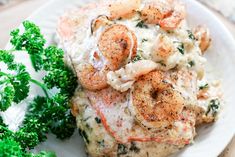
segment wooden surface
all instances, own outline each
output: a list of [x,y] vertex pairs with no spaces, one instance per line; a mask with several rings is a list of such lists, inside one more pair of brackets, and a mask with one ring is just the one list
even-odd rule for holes
[[[43,4],[49,0],[13,0],[12,2],[6,5],[2,6],[0,6],[0,39],[1,37],[0,44],[0,49],[4,49],[5,46],[8,41],[9,37],[9,32],[14,28],[15,28],[26,18],[34,11],[38,8]],[[214,10],[211,6],[209,8],[214,12],[216,16],[220,19],[231,32],[235,38],[235,24],[234,24],[221,15],[218,11]],[[219,157],[235,157],[235,139],[231,141],[231,142],[225,150]]]

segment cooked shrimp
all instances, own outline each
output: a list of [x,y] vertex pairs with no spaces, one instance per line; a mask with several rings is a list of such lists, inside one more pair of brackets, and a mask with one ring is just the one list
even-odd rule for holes
[[102,33],[100,38],[98,42],[98,47],[101,52],[104,56],[111,64],[117,66],[118,68],[121,64],[122,63],[127,60],[128,56],[134,56],[136,55],[137,47],[137,39],[134,33],[127,28],[126,26],[119,24],[115,24],[108,28]]
[[141,12],[141,19],[147,23],[150,24],[159,24],[163,30],[173,30],[177,28],[181,22],[185,17],[185,9],[184,5],[183,5],[177,1],[172,0],[168,0],[162,1],[163,0],[159,0],[155,1],[151,1],[151,3],[147,3]]
[[151,1],[145,4],[145,5],[141,12],[141,19],[147,23],[148,24],[157,24],[163,19],[170,14],[172,10],[171,9],[170,5],[169,5],[168,1],[157,0],[155,1]]
[[105,66],[100,70],[96,69],[95,67],[88,63],[80,63],[76,68],[76,72],[79,80],[82,86],[87,89],[90,90],[94,91],[96,90],[100,90],[108,86],[107,81],[107,80],[106,76],[109,70],[107,66]]
[[107,80],[108,84],[112,86],[115,89],[122,92],[126,91],[131,88],[136,79],[142,75],[144,75],[156,69],[159,65],[156,63],[150,60],[141,60],[134,63],[130,63],[128,64],[124,67],[116,71],[112,71],[108,72],[107,76]]
[[139,8],[141,3],[141,0],[119,0],[117,1],[113,2],[115,3],[110,4],[108,8],[110,12],[110,17],[112,20],[116,19],[125,18],[129,18],[133,16]]
[[91,32],[93,35],[93,31],[94,32],[100,28],[100,27],[105,26],[111,25],[112,23],[107,16],[103,15],[101,15],[96,18],[97,19],[92,20],[91,27]]
[[[98,42],[98,46],[104,60],[102,60],[102,67],[98,69],[91,64],[89,63],[82,63],[78,66],[77,70],[77,74],[80,82],[84,88],[91,90],[100,90],[107,87],[108,86],[107,81],[107,73],[111,70],[116,70],[121,66],[124,61],[128,59],[129,56],[133,56],[136,54],[137,44],[137,40],[135,36],[132,32],[130,32],[128,28],[122,25],[117,25],[115,24],[106,29],[101,35],[101,36]],[[100,59],[100,56],[96,53],[95,52],[93,56],[95,60]]]
[[211,43],[211,40],[209,30],[205,27],[201,26],[197,26],[193,31],[194,37],[195,35],[196,40],[198,40],[199,44],[199,46],[203,54],[205,54],[203,53],[207,50]]
[[133,108],[131,110],[134,114],[138,122],[139,122],[144,126],[148,128],[157,130],[169,127],[177,120],[179,119],[179,116],[183,109],[184,105],[184,100],[180,93],[175,90],[174,89],[171,84],[167,83],[165,79],[165,73],[161,71],[154,71],[140,78],[134,85],[132,93],[132,104]]
[[163,34],[159,34],[157,37],[157,39],[153,47],[153,51],[152,51],[151,55],[154,61],[165,60],[163,61],[167,60],[174,52],[174,45],[170,38],[167,36]]
[[185,6],[181,4],[176,2],[174,6],[173,5],[173,10],[171,14],[167,17],[161,20],[160,19],[159,25],[165,30],[173,30],[177,28],[180,24],[182,20],[184,20],[186,15]]

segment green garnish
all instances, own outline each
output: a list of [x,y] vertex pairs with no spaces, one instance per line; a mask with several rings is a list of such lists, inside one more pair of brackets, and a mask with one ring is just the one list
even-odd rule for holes
[[217,99],[212,99],[209,103],[208,108],[206,114],[207,116],[209,113],[213,113],[211,114],[215,117],[217,114],[219,110],[220,106],[220,101]]
[[12,31],[11,34],[12,37],[10,41],[14,46],[15,50],[26,50],[30,55],[30,59],[31,57],[32,64],[35,70],[37,71],[41,69],[43,63],[41,54],[42,54],[44,50],[44,46],[46,42],[46,41],[40,31],[39,27],[35,25],[35,24],[28,21],[24,21],[23,23],[24,29],[24,33],[20,34],[20,30],[18,29]]
[[1,151],[0,157],[56,157],[55,153],[51,152],[47,152],[43,151],[37,154],[30,153],[26,153],[25,150],[24,152],[18,142],[14,141],[13,139],[9,138],[10,139],[5,139],[0,141],[0,153]]
[[[20,34],[19,28],[11,32],[11,42],[13,46],[13,49],[9,51],[5,50],[0,50],[0,61],[6,65],[8,70],[3,72],[0,68],[0,110],[5,111],[10,107],[12,103],[19,103],[26,99],[29,93],[30,83],[32,83],[40,87],[46,96],[36,96],[32,102],[28,106],[28,110],[22,124],[17,132],[10,131],[0,117],[0,153],[5,157],[17,156],[30,157],[54,157],[56,154],[49,152],[42,152],[36,155],[27,152],[28,149],[32,149],[40,143],[46,140],[49,132],[55,134],[57,138],[62,139],[70,138],[76,128],[76,122],[71,113],[69,101],[77,87],[77,79],[73,72],[64,62],[64,51],[54,46],[44,47],[46,41],[40,31],[39,27],[28,21],[23,22],[24,32]],[[24,50],[28,53],[35,71],[43,71],[45,74],[42,81],[34,80],[27,71],[25,65],[21,64],[15,62],[12,52],[17,50]],[[51,93],[51,89],[57,89],[58,92],[54,94]],[[20,51],[16,53],[21,53]]]
[[137,147],[135,142],[131,142],[130,152],[131,151],[137,153],[141,152],[140,151],[140,148]]
[[19,143],[10,138],[8,139],[6,139],[0,140],[0,153],[1,151],[0,157],[13,157],[11,156],[18,157],[23,157],[24,154],[21,147]]
[[[12,156],[21,157],[56,157],[55,153],[51,152],[47,152],[43,151],[38,154],[28,153],[26,152],[25,148],[31,148],[28,146],[36,146],[34,145],[38,144],[38,139],[36,133],[32,131],[29,130],[34,128],[29,126],[28,127],[28,132],[24,132],[25,129],[27,129],[27,127],[24,127],[24,129],[21,128],[20,130],[15,133],[11,131],[7,128],[7,125],[2,122],[0,122],[0,157],[14,157]],[[44,128],[39,128],[41,127],[37,124],[38,126],[38,131]],[[36,123],[32,124],[32,125],[36,124]]]
[[177,48],[179,52],[180,52],[183,56],[185,52],[185,48],[183,43],[179,43],[178,47]]
[[132,60],[132,62],[136,62],[140,60],[142,60],[142,58],[138,53]]
[[146,28],[147,30],[148,27],[143,20],[140,20],[136,25],[136,27],[142,28]]
[[2,111],[6,111],[13,102],[18,103],[25,99],[28,95],[29,91],[29,86],[30,76],[28,72],[26,71],[26,67],[22,64],[18,64],[14,62],[14,57],[10,52],[6,51],[0,50],[0,62],[2,62],[6,64],[8,68],[9,71],[13,71],[11,73],[7,73],[0,70],[0,110]]
[[193,61],[189,61],[188,63],[190,67],[196,66],[195,65],[195,61],[191,60]]
[[105,147],[104,140],[100,140],[102,141],[97,141],[97,142],[101,147]]
[[95,122],[96,120],[97,124],[100,124],[101,123],[101,119],[97,117],[95,117]]
[[118,156],[127,154],[128,152],[128,148],[123,144],[118,144],[117,153]]
[[88,145],[90,142],[88,138],[88,137],[87,133],[83,130],[79,129],[79,134],[84,140]]
[[197,40],[196,39],[191,30],[187,30],[188,34],[188,37],[193,40]]
[[0,126],[6,127],[5,123],[3,121],[2,117],[0,115]]
[[207,88],[209,88],[209,84],[207,82],[206,84],[199,86],[199,90],[209,89]]
[[140,41],[143,43],[143,42],[147,42],[149,40],[144,38]]

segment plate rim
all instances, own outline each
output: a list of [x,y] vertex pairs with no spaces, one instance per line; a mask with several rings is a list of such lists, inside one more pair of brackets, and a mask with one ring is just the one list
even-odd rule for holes
[[[213,18],[212,21],[216,21],[220,26],[226,34],[227,38],[229,38],[230,42],[235,44],[235,38],[229,30],[215,14],[204,5],[198,1],[194,0],[192,0],[188,3],[193,3],[193,5],[197,5],[200,9],[202,9],[209,15]],[[57,0],[50,0],[44,4],[34,11],[26,18],[22,21],[26,20],[30,20],[32,19],[44,9],[51,5],[51,4],[56,3]],[[218,152],[217,155],[219,155],[223,152],[234,137],[235,135],[235,126],[233,130],[233,131],[230,132],[234,132],[229,135],[227,135],[226,145],[222,146],[224,147],[219,147],[217,151]],[[8,41],[5,47],[5,49],[9,49],[11,47],[10,40],[9,38]],[[15,28],[19,28],[22,27],[22,23],[17,27]],[[181,1],[189,1],[187,0],[178,0]],[[235,49],[235,46],[234,47]]]

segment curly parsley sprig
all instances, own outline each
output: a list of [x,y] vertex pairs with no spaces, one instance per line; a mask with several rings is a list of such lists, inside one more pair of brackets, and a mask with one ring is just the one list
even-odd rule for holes
[[27,153],[23,150],[22,149],[19,143],[12,138],[5,138],[7,139],[0,140],[0,157],[56,157],[55,153],[51,152],[47,152],[43,151],[37,154],[29,153]]
[[9,106],[10,106],[12,102],[18,103],[25,99],[28,95],[29,91],[29,84],[30,78],[31,78],[29,74],[26,70],[26,67],[22,64],[18,64],[14,62],[14,56],[10,53],[9,52],[0,50],[0,62],[2,62],[6,64],[8,68],[9,71],[13,71],[13,73],[8,73],[2,72],[0,69],[0,110],[3,111],[7,110]]
[[36,71],[41,70],[43,61],[42,62],[41,54],[42,54],[44,50],[44,46],[46,42],[46,41],[41,33],[40,28],[33,23],[32,23],[28,21],[24,21],[23,24],[24,29],[24,33],[20,34],[20,29],[13,30],[10,35],[12,36],[11,40],[10,41],[16,50],[23,50],[27,51],[30,55],[30,56],[32,63],[33,66]]
[[[33,157],[49,157],[56,156],[52,153],[42,152],[37,155],[25,153],[27,149],[32,149],[41,142],[46,141],[48,132],[51,132],[57,136],[57,138],[64,139],[70,137],[76,128],[76,122],[74,117],[72,116],[69,101],[77,86],[77,79],[73,72],[64,62],[64,51],[54,46],[44,47],[46,42],[46,41],[40,31],[39,27],[28,21],[23,22],[24,29],[22,34],[18,28],[10,33],[12,37],[10,41],[13,46],[13,50],[10,51],[0,51],[0,61],[6,64],[10,72],[3,72],[0,68],[0,110],[5,111],[13,102],[18,103],[25,99],[28,96],[31,82],[39,86],[44,91],[45,95],[44,97],[40,96],[35,97],[33,101],[29,104],[28,109],[23,122],[18,131],[14,133],[7,128],[1,120],[0,123],[0,151],[6,153],[5,157],[15,156],[14,152],[19,154],[16,156]],[[12,54],[14,50],[23,50],[28,53],[35,71],[44,71],[45,75],[43,78],[43,82],[33,79],[27,71],[25,65],[16,63]],[[50,90],[55,88],[58,89],[58,93],[52,94]]]
[[[73,72],[64,62],[64,54],[63,50],[58,48],[55,46],[50,46],[44,49],[45,40],[40,32],[39,27],[29,21],[25,21],[23,24],[25,30],[21,35],[18,29],[11,32],[12,37],[11,42],[15,49],[20,50],[26,50],[30,56],[32,63],[34,66],[35,71],[43,70],[47,73],[43,78],[43,83],[30,79],[30,81],[38,85],[42,88],[46,95],[46,101],[40,105],[47,110],[42,112],[40,108],[36,111],[29,111],[35,114],[38,112],[42,115],[46,115],[45,120],[41,117],[40,122],[45,123],[50,119],[52,123],[48,124],[49,130],[57,136],[57,137],[62,139],[70,137],[73,133],[76,127],[75,123],[75,119],[72,115],[70,110],[69,99],[73,94],[77,86],[77,79]],[[49,90],[47,89],[52,89],[57,88],[60,92],[53,96],[48,96]],[[35,105],[39,103],[37,97],[31,106]],[[34,60],[35,56],[40,59]],[[44,112],[49,112],[48,114]],[[27,114],[26,117],[27,120]]]

